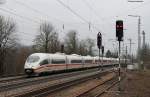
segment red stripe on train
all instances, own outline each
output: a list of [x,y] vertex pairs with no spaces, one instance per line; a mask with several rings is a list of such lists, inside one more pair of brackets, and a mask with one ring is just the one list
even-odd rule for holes
[[47,65],[43,65],[35,69],[36,70],[46,67],[53,67],[60,66],[58,67],[63,66],[67,66],[65,65],[69,66],[67,65],[71,66],[75,65],[73,66],[78,65],[84,65],[82,64],[45,64]]

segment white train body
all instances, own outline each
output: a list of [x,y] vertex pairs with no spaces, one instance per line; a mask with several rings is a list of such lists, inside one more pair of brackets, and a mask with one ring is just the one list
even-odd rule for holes
[[[82,56],[74,54],[70,55],[66,55],[61,53],[51,54],[39,53],[35,53],[31,55],[30,55],[27,59],[25,63],[24,70],[25,68],[25,73],[29,75],[32,74],[39,74],[44,72],[48,72],[64,70],[69,69],[84,68],[91,67],[95,67],[102,63],[102,62],[101,60],[99,64],[99,57],[95,56],[97,57],[86,56]],[[118,59],[112,58],[105,58],[104,56],[103,61],[103,66],[109,65],[113,65],[118,63]],[[101,57],[100,60],[102,59]]]

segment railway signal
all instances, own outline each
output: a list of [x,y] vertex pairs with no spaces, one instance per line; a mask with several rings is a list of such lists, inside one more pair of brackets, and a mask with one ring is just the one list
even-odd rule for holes
[[120,80],[121,82],[121,67],[120,56],[121,48],[120,50],[121,46],[121,44],[120,46],[121,41],[123,41],[123,20],[117,20],[116,23],[116,37],[119,43],[119,61],[118,74],[119,72],[118,77],[119,82],[118,87],[118,91],[121,91]]
[[116,36],[118,41],[123,41],[123,21],[121,20],[117,20],[116,23]]
[[[102,44],[102,36],[100,32],[98,32],[97,37],[97,44],[99,51],[99,66],[100,64],[100,51]],[[102,67],[102,66],[101,65],[101,67]]]
[[97,45],[100,50],[102,43],[102,36],[100,32],[97,34]]

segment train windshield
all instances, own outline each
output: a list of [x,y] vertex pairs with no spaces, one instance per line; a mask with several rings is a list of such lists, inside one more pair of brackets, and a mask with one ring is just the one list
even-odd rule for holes
[[29,56],[27,59],[28,64],[29,63],[33,63],[39,61],[40,57],[38,56]]

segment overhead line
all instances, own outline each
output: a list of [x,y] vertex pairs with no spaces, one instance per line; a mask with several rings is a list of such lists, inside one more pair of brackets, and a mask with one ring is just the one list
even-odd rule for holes
[[[35,18],[33,19],[26,16],[22,16],[25,18],[29,18],[28,19],[38,22],[39,24],[40,22],[36,20],[40,20],[40,18],[37,18],[35,21]],[[8,8],[6,9],[10,9],[9,10],[14,12],[14,13],[18,12],[14,9],[6,7]]]
[[57,0],[58,2],[66,8],[75,15],[85,22],[89,23],[87,20],[82,17],[76,12],[67,5],[62,2],[61,0]]
[[[37,13],[41,15],[42,14],[47,15],[45,16],[51,17],[51,16],[48,15],[30,6],[24,3],[17,0],[15,0],[15,2],[28,8]],[[87,21],[87,20],[82,17],[77,13],[74,11],[68,6],[61,1],[59,0],[58,2],[60,3],[70,11],[74,14],[85,22],[89,24],[90,23],[91,25],[91,23]],[[57,20],[63,23],[65,23],[65,22],[59,19],[55,18]],[[99,29],[94,26],[93,27],[99,31],[101,31]],[[53,18],[54,17],[52,17],[52,18]]]
[[63,22],[65,22],[61,20],[50,16],[49,15],[38,10],[24,3],[17,0],[14,0],[15,2],[26,7],[27,8],[28,8],[37,13],[41,15],[42,14],[43,14],[48,17],[50,17],[58,21]]
[[[72,9],[67,5],[60,0],[57,0],[57,2],[58,2],[66,8],[75,15],[85,22],[89,24],[90,22],[85,19]],[[92,24],[90,25],[93,25],[93,26],[97,31],[101,31],[97,28]]]
[[[96,11],[89,3],[87,0],[81,0],[84,1],[85,5],[90,9],[94,11],[93,12],[97,17],[98,18],[103,21],[104,21],[104,18],[99,15]],[[106,20],[107,23],[111,25],[111,23]]]
[[0,10],[8,13],[14,15],[18,17],[23,18],[29,21],[33,21],[35,23],[39,24],[39,22],[38,21],[34,21],[34,20],[29,18],[15,13],[2,8],[0,8]]
[[[103,20],[102,17],[101,16],[99,16],[93,7],[85,0],[81,0],[84,1],[87,7],[89,7],[89,9],[93,10],[93,11],[95,14],[99,19]],[[100,17],[101,17],[101,18],[99,18]]]

